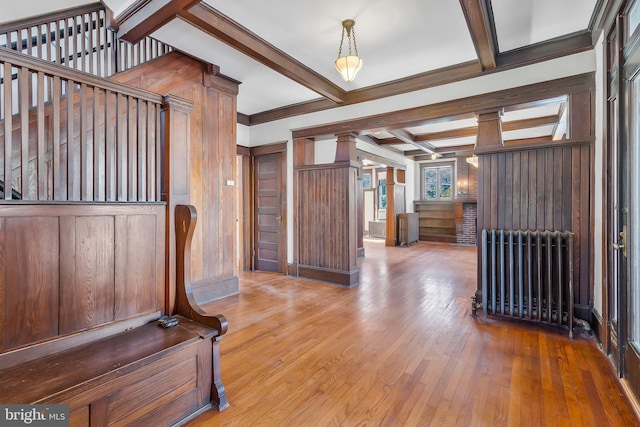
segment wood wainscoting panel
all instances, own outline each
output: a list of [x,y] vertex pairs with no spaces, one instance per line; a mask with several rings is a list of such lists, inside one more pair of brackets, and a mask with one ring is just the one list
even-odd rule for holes
[[298,169],[298,275],[325,280],[350,286],[358,283],[357,250],[357,230],[356,207],[357,169],[345,164],[328,164],[305,167]]
[[59,227],[58,218],[39,216],[1,218],[2,227],[0,241],[2,268],[0,276],[0,284],[2,300],[2,330],[0,336],[2,340],[0,348],[3,351],[58,336],[59,297],[58,293],[59,283]]
[[158,279],[158,274],[156,263],[158,247],[149,246],[147,239],[155,234],[159,227],[157,215],[119,215],[115,217],[115,239],[116,243],[115,252],[115,291],[116,299],[114,304],[115,318],[120,319],[126,318],[138,313],[150,311],[163,305],[158,299],[158,293],[153,292]]
[[62,216],[60,220],[60,299],[59,334],[65,334],[88,328],[114,320],[113,304],[114,300],[114,220],[112,216]]
[[478,230],[485,228],[505,229],[570,231],[574,233],[574,280],[576,315],[587,321],[591,316],[590,305],[592,276],[589,271],[593,254],[589,244],[592,239],[591,216],[593,202],[591,197],[593,157],[591,143],[554,147],[480,155],[478,194]]
[[[172,126],[168,150],[165,158],[166,166],[173,177],[165,176],[166,198],[169,208],[169,223],[173,224],[173,211],[177,204],[192,204],[200,214],[192,245],[191,268],[194,282],[201,281],[213,284],[210,295],[222,297],[238,293],[236,250],[236,157],[236,131],[238,83],[213,72],[210,66],[179,52],[172,52],[154,60],[112,77],[117,81],[157,93],[170,94],[168,98],[181,99],[180,103],[189,104],[189,114],[182,113],[174,114],[167,123]],[[173,268],[175,244],[173,230],[169,227],[167,250],[169,257],[169,269]],[[172,308],[174,295],[168,294],[168,307]],[[173,283],[175,275],[169,271],[169,285]]]
[[31,354],[27,358],[45,354],[65,339],[72,337],[76,332],[109,328],[115,320],[128,320],[163,311],[165,302],[164,226],[166,205],[162,203],[38,203],[0,205],[0,308],[0,359],[6,367],[8,358],[14,361],[20,359],[16,352],[7,351],[19,348],[18,353]]

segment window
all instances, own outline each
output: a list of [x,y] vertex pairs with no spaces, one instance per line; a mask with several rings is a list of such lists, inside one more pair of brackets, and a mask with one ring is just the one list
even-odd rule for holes
[[452,186],[453,178],[453,169],[451,165],[442,165],[440,166],[431,166],[423,167],[422,174],[423,199],[428,200],[451,200],[453,197],[453,190]]

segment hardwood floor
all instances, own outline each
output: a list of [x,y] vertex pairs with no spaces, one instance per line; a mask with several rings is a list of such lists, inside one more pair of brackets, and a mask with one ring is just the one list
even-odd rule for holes
[[594,340],[580,333],[572,342],[565,331],[493,319],[486,323],[470,314],[470,298],[476,287],[476,248],[425,242],[406,248],[387,248],[381,240],[367,240],[360,285],[350,289],[331,284],[268,273],[248,273],[241,275],[240,294],[210,304],[209,309],[225,314],[229,321],[229,331],[222,342],[222,376],[231,407],[222,412],[208,411],[190,422],[189,426],[497,426],[632,426],[640,424],[614,375],[611,365]]

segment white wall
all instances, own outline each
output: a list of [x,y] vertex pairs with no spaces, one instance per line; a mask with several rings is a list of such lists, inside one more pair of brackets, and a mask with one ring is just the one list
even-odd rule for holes
[[236,129],[236,139],[237,145],[248,147],[250,147],[251,143],[250,136],[250,127],[245,125],[237,124]]
[[[293,179],[292,134],[293,130],[335,122],[342,121],[432,104],[505,89],[537,83],[554,79],[595,71],[596,67],[595,52],[592,50],[531,65],[449,84],[376,100],[278,120],[249,127],[249,146],[257,146],[280,141],[288,141],[288,163],[287,182],[291,183]],[[419,186],[416,187],[416,165],[410,160],[399,154],[358,140],[357,145],[359,149],[390,158],[397,162],[401,162],[407,165],[407,210],[413,209],[410,195],[419,192]],[[288,262],[293,262],[293,189],[287,185],[287,206]],[[316,147],[316,160],[328,161],[331,147]],[[333,141],[333,151],[331,163],[335,155],[335,141]],[[325,142],[318,145],[331,143]]]
[[405,186],[406,212],[410,213],[414,212],[414,208],[413,203],[416,198],[416,193],[419,192],[419,185],[416,191],[416,169],[420,170],[419,169],[416,162],[412,160],[408,160],[406,161]]

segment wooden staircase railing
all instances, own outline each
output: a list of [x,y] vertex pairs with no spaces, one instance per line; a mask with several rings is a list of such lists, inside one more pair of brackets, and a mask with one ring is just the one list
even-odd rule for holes
[[[161,96],[137,89],[0,47],[0,179],[22,195],[22,200],[102,201],[160,201],[160,134]],[[4,199],[11,200],[13,192],[5,190]]]
[[171,51],[171,47],[148,37],[133,45],[117,39],[115,32],[109,30],[110,14],[99,2],[70,10],[0,25],[0,46],[101,77],[108,77],[114,74],[137,66]]

